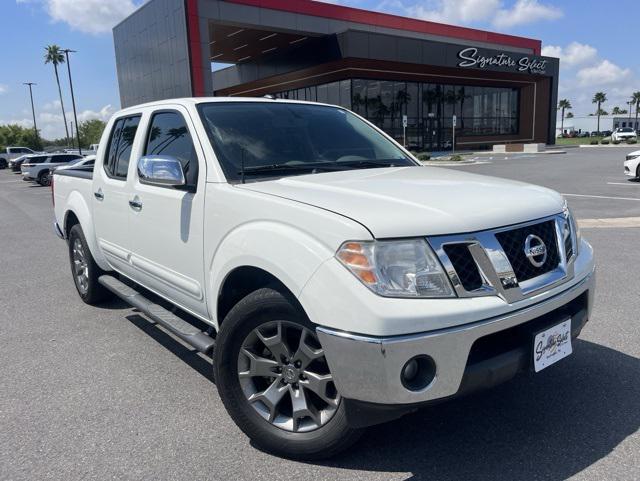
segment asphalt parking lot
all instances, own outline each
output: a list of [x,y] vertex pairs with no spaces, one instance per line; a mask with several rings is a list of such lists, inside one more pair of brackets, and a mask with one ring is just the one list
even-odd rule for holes
[[[521,377],[495,389],[424,410],[388,424],[371,428],[357,447],[335,459],[318,463],[302,463],[279,459],[256,450],[227,416],[212,380],[210,362],[117,301],[98,309],[81,303],[69,274],[66,245],[51,232],[52,212],[50,190],[24,181],[5,169],[0,172],[0,459],[0,480],[84,479],[349,480],[640,480],[640,280],[640,223],[635,227],[583,228],[583,235],[594,245],[598,266],[598,286],[594,315],[575,345],[573,356],[535,376]],[[622,161],[629,148],[570,149],[562,155],[481,156],[482,163],[455,168],[542,184],[565,193],[580,219],[640,218],[640,185],[622,175]]]

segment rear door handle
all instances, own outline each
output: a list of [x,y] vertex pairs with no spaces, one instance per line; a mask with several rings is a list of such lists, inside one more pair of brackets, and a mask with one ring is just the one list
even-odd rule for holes
[[141,201],[137,199],[132,199],[134,200],[129,200],[129,205],[134,209],[141,210],[143,205]]
[[104,195],[102,191],[100,190],[98,190],[98,191],[94,193],[95,198],[99,200],[103,200],[104,199]]

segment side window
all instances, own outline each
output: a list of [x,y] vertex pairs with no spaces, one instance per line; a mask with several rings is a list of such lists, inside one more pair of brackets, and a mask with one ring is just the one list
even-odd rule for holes
[[114,171],[116,155],[118,143],[124,122],[124,119],[118,119],[114,124],[110,135],[109,142],[107,150],[104,161],[104,168],[107,173],[112,176],[114,175]]
[[132,148],[140,118],[140,116],[135,116],[116,120],[112,130],[106,155],[104,165],[105,170],[110,176],[122,179],[126,179]]
[[118,146],[117,156],[115,168],[115,176],[117,177],[126,178],[133,144],[139,123],[140,119],[140,115],[135,117],[130,117],[126,119],[122,130]]
[[179,160],[182,164],[186,179],[187,185],[193,186],[197,185],[198,167],[198,161],[193,142],[185,121],[182,115],[177,112],[161,112],[154,114],[151,121],[144,153],[145,156],[160,155],[171,156]]

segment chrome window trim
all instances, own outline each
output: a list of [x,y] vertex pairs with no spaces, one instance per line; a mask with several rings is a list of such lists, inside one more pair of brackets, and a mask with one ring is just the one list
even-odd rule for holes
[[[463,298],[489,296],[498,296],[510,304],[532,296],[543,290],[547,290],[570,280],[574,277],[574,263],[577,251],[577,237],[571,225],[568,226],[572,237],[573,255],[567,260],[564,242],[564,229],[569,220],[564,214],[558,214],[518,224],[478,232],[454,235],[432,236],[426,239],[437,255],[449,277],[457,295]],[[546,222],[554,220],[556,243],[559,259],[558,267],[531,279],[519,282],[508,258],[496,236],[496,234]],[[466,244],[484,283],[479,289],[467,291],[462,284],[444,247],[453,244]]]

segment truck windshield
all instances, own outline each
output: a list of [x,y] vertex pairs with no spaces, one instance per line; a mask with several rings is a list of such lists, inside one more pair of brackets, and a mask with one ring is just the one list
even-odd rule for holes
[[340,108],[320,105],[300,104],[273,101],[269,102],[220,102],[204,103],[199,105],[200,114],[215,152],[229,181],[248,180],[342,170],[417,165],[405,153],[377,131],[352,113]]

